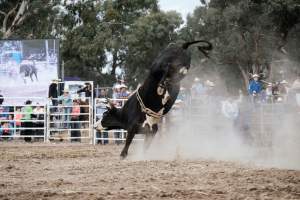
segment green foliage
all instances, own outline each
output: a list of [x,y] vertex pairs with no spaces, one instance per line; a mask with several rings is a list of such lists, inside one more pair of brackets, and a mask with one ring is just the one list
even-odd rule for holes
[[8,38],[12,39],[15,38],[31,39],[38,38],[51,38],[54,36],[52,34],[54,19],[55,21],[56,11],[51,9],[59,3],[59,0],[30,1],[28,0],[2,0],[0,3],[0,20],[2,26],[1,30],[0,37],[5,39]]
[[[259,0],[236,0],[232,1],[222,0],[211,0],[207,7],[199,7],[194,11],[193,15],[188,17],[187,26],[181,30],[181,38],[191,40],[204,38],[209,40],[214,43],[213,57],[214,62],[206,62],[207,67],[212,65],[216,67],[211,67],[211,71],[216,71],[222,78],[227,78],[226,82],[231,86],[240,87],[241,83],[240,80],[244,80],[245,86],[247,86],[248,78],[248,73],[258,73],[267,71],[269,76],[274,61],[287,56],[283,54],[286,50],[291,57],[293,50],[289,46],[288,39],[293,29],[293,34],[300,38],[300,34],[295,32],[295,28],[300,22],[300,7],[296,0]],[[291,59],[297,59],[294,55]],[[240,76],[240,79],[235,78]]]
[[[121,67],[126,73],[126,79],[132,86],[143,80],[153,60],[161,50],[171,42],[181,40],[190,41],[198,39],[205,39],[211,41],[214,46],[211,58],[205,61],[198,51],[193,52],[192,64],[197,67],[193,69],[192,74],[198,74],[208,75],[216,73],[222,77],[226,77],[225,83],[231,88],[240,88],[242,81],[247,87],[248,73],[253,72],[270,71],[275,61],[284,58],[291,60],[295,63],[300,63],[299,49],[300,45],[300,5],[298,0],[218,0],[202,1],[202,6],[196,8],[192,14],[188,16],[186,25],[181,27],[183,22],[179,14],[175,12],[163,12],[159,10],[158,0],[80,0],[75,2],[56,0],[45,0],[41,1],[29,0],[0,0],[0,21],[2,25],[0,37],[5,38],[27,39],[36,38],[59,38],[61,46],[61,58],[64,62],[65,76],[78,76],[87,80],[93,80],[100,84],[109,86],[115,81],[116,69]],[[293,70],[297,70],[296,64]],[[104,69],[108,73],[103,73]]]
[[126,53],[126,63],[125,67],[127,76],[133,85],[135,85],[140,81],[144,79],[153,61],[160,51],[166,47],[170,42],[175,42],[177,38],[176,31],[183,22],[179,14],[175,12],[171,12],[165,13],[161,12],[157,12],[140,18],[133,24],[132,28],[127,31],[126,35],[126,39],[128,50]]

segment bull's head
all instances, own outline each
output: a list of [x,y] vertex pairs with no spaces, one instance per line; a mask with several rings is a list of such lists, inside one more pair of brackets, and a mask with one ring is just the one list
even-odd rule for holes
[[198,40],[200,41],[187,42],[180,46],[173,44],[169,45],[160,55],[157,59],[156,63],[155,64],[156,66],[167,67],[167,73],[165,79],[170,81],[168,82],[178,82],[184,78],[188,71],[190,67],[191,61],[191,55],[188,49],[191,45],[199,43],[206,44],[204,45],[200,45],[198,46],[198,50],[202,52],[207,58],[208,56],[208,50],[209,52],[212,48],[212,44],[210,42],[202,40]]
[[122,127],[119,110],[114,105],[108,98],[106,101],[106,105],[107,111],[104,112],[101,119],[96,123],[95,124],[95,128],[100,131],[106,129],[106,130],[115,129],[121,129]]

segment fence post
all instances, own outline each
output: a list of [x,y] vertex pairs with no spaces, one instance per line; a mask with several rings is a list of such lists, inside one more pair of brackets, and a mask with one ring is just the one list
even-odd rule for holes
[[96,145],[96,129],[94,129],[94,125],[96,122],[97,113],[96,112],[96,98],[93,99],[95,100],[92,100],[94,104],[93,103],[93,108],[94,108],[92,112],[93,112],[93,116],[94,116],[92,119],[93,123],[92,124],[92,128],[93,132],[92,130],[93,136],[93,145]]
[[44,126],[43,125],[44,129],[44,144],[47,140],[47,115],[46,114],[48,110],[47,109],[48,105],[47,107],[47,103],[44,107],[44,122],[43,120]]
[[50,105],[45,108],[47,109],[46,116],[46,127],[47,125],[46,132],[46,141],[49,142],[50,134],[50,121],[51,123],[50,116],[50,109],[51,105]]

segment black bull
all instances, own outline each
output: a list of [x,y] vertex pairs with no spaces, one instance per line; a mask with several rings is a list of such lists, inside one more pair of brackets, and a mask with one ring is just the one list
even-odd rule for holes
[[188,50],[189,46],[196,43],[204,43],[207,45],[198,46],[198,49],[207,56],[208,51],[212,49],[211,43],[201,40],[187,43],[180,46],[174,45],[170,45],[164,50],[160,54],[153,62],[151,68],[150,73],[144,82],[133,95],[132,95],[121,109],[115,108],[110,102],[107,111],[103,113],[103,117],[95,125],[96,128],[100,130],[124,129],[128,132],[125,145],[121,153],[121,157],[123,158],[127,157],[128,149],[136,133],[144,133],[146,136],[146,141],[147,147],[150,143],[152,138],[158,130],[158,122],[162,116],[169,112],[177,97],[180,89],[180,82],[186,75],[191,63],[191,56]]
[[21,64],[20,67],[19,73],[21,74],[25,83],[26,83],[26,79],[24,78],[29,77],[30,77],[30,78],[33,83],[33,75],[35,76],[36,80],[38,80],[37,75],[37,67],[36,69],[35,64]]

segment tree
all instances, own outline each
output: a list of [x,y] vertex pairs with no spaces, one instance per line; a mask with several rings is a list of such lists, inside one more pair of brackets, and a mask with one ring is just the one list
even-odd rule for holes
[[155,0],[139,1],[141,0],[125,1],[119,0],[115,1],[109,0],[96,2],[92,1],[86,1],[68,5],[65,6],[68,11],[67,14],[60,20],[67,25],[64,25],[66,31],[61,35],[64,35],[63,42],[63,58],[67,75],[79,75],[91,80],[96,80],[102,85],[104,84],[111,85],[115,79],[117,67],[124,68],[125,64],[125,59],[127,46],[125,34],[131,27],[134,22],[141,17],[146,15],[149,13],[158,11],[157,8],[157,1]]
[[273,0],[249,0],[245,1],[239,0],[230,1],[222,0],[211,0],[207,7],[200,7],[195,10],[192,16],[188,17],[187,26],[181,32],[182,37],[196,39],[203,38],[211,40],[214,45],[214,49],[213,54],[214,62],[208,62],[209,65],[215,65],[218,73],[229,78],[227,80],[236,82],[236,86],[240,85],[239,80],[243,80],[246,89],[247,88],[249,77],[249,73],[259,73],[264,72],[268,78],[271,73],[274,60],[279,59],[286,52],[284,47],[287,42],[288,35],[293,28],[300,22],[299,7],[297,1],[291,0],[288,2],[281,0],[271,1]]
[[53,21],[55,17],[56,13],[52,8],[59,3],[59,0],[46,0],[42,1],[20,0],[2,0],[0,3],[0,22],[2,22],[2,26],[0,36],[2,39],[21,38],[26,38],[30,39],[32,38],[51,37],[52,28]]
[[160,51],[166,47],[170,42],[175,42],[177,39],[177,35],[176,31],[180,26],[183,22],[179,14],[175,12],[155,12],[143,17],[141,17],[133,24],[132,28],[128,30],[126,34],[126,39],[127,47],[125,62],[126,60],[125,70],[126,68],[126,74],[132,85],[137,85],[138,82],[142,81],[150,68],[153,61]]

